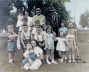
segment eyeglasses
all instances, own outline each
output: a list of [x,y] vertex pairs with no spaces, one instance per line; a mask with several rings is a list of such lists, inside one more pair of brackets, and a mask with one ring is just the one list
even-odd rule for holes
[[42,11],[40,10],[35,10],[38,11]]

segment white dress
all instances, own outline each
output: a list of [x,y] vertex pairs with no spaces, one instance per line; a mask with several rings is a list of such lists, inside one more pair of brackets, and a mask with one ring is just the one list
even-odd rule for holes
[[58,38],[56,38],[58,41],[56,48],[57,51],[66,51],[66,47],[64,42],[65,40],[65,38],[56,37]]

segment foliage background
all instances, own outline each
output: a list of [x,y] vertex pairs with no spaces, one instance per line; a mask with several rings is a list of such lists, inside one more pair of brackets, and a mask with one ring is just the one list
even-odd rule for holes
[[[42,14],[46,16],[47,17],[48,17],[49,9],[50,6],[54,6],[54,7],[57,11],[62,21],[63,20],[68,21],[69,17],[68,11],[67,13],[65,6],[64,7],[64,3],[67,1],[68,2],[71,0],[45,0],[45,4],[43,1],[44,0],[27,0],[28,9],[31,17],[32,16],[35,14],[34,6],[38,6],[39,5],[40,6],[42,10]],[[24,6],[22,0],[0,0],[0,27],[5,28],[6,28],[7,25],[11,24],[15,25],[13,26],[15,27],[17,20],[17,13],[10,13],[10,12],[12,9],[12,4],[14,4],[17,9],[18,10],[23,8]]]

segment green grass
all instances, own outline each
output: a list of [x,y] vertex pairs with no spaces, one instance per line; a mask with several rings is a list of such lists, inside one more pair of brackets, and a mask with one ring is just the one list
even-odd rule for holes
[[[65,62],[61,63],[58,61],[57,60],[58,64],[56,65],[50,65],[50,66],[47,64],[43,64],[38,70],[34,71],[26,71],[28,72],[89,72],[89,43],[84,42],[89,39],[89,35],[88,37],[89,33],[89,31],[78,31],[78,39],[79,43],[78,43],[80,54],[80,58],[81,56],[82,61],[87,61],[87,63],[81,63],[73,64],[69,64]],[[22,51],[21,50],[16,52],[15,58],[16,64],[15,66],[12,66],[8,64],[8,53],[5,45],[6,43],[6,39],[4,38],[1,39],[0,37],[0,63],[1,61],[0,68],[5,72],[26,72],[24,71],[22,71],[21,68],[21,61],[22,63],[21,58]]]

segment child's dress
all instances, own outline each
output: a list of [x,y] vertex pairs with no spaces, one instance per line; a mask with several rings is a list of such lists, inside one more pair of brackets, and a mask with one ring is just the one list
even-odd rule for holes
[[56,48],[57,51],[66,51],[65,42],[64,44],[65,38],[56,37],[58,38],[56,38],[58,41]]
[[48,49],[54,49],[54,42],[53,37],[54,39],[54,34],[50,33],[49,35],[47,32],[47,39],[48,45]]

